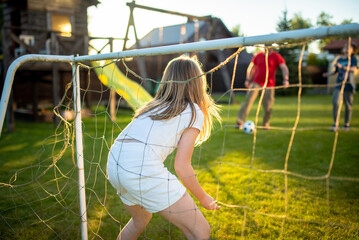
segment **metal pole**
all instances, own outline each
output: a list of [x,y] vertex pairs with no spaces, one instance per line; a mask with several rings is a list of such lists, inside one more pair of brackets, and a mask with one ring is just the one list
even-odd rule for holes
[[347,36],[359,34],[359,23],[353,23],[349,24],[328,27],[324,27],[309,29],[304,29],[288,31],[263,35],[244,37],[238,37],[210,40],[202,42],[196,42],[158,47],[130,50],[104,54],[81,56],[75,57],[74,62],[82,62],[103,60],[147,56],[194,52],[197,51],[202,51],[223,49],[230,48],[236,48],[248,46],[252,46],[257,44],[276,43],[280,44],[281,43],[297,41],[310,40],[336,36]]
[[74,101],[75,123],[76,150],[78,171],[79,196],[80,209],[81,221],[81,240],[87,240],[88,238],[87,225],[87,221],[85,187],[84,167],[83,150],[82,128],[81,111],[81,104],[80,87],[79,68],[78,64],[73,63],[73,85]]
[[30,55],[25,55],[18,58],[14,60],[8,68],[5,80],[1,97],[0,106],[0,136],[2,131],[6,110],[8,103],[9,99],[15,74],[18,68],[23,64],[30,61],[54,62],[65,62],[69,63],[73,62],[74,57],[72,56],[50,55],[44,55],[28,54]]
[[[116,91],[113,89],[111,89],[110,92],[109,101],[110,99],[110,114],[112,121],[115,121],[116,119]],[[109,38],[110,52],[113,52],[113,39],[111,38]]]
[[174,15],[186,17],[192,20],[194,19],[201,20],[205,21],[211,18],[211,15],[207,16],[197,16],[183,13],[167,10],[157,8],[141,5],[136,4],[135,1],[130,2],[126,3],[126,5],[133,9],[134,8],[138,8],[147,10],[152,11]]

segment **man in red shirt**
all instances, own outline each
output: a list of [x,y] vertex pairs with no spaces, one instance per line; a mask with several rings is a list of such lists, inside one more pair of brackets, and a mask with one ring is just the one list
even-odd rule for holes
[[247,93],[246,98],[241,107],[238,113],[236,128],[241,128],[248,114],[253,103],[261,90],[265,91],[263,96],[262,105],[264,110],[263,123],[264,129],[269,130],[270,128],[270,121],[272,110],[272,106],[274,102],[275,90],[275,77],[278,67],[282,70],[283,82],[284,87],[288,87],[289,83],[288,81],[289,75],[289,71],[284,59],[280,54],[276,52],[271,49],[268,49],[268,65],[266,62],[266,54],[263,52],[257,53],[253,58],[247,69],[247,74],[245,84],[246,88],[251,88]]

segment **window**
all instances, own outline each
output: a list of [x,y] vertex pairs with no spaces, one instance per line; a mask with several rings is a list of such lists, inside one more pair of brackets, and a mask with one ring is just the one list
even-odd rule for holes
[[70,37],[72,36],[71,31],[72,33],[72,27],[69,15],[57,14],[52,13],[51,16],[51,29],[54,31],[58,31],[60,36],[66,37]]

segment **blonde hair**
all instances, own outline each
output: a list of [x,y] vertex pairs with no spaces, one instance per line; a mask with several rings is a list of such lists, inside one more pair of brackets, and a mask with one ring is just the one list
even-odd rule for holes
[[207,84],[206,77],[201,68],[196,56],[191,58],[186,56],[180,56],[170,61],[166,67],[158,91],[153,100],[149,102],[144,106],[136,111],[135,118],[154,109],[150,116],[152,120],[163,120],[170,119],[177,116],[186,109],[187,105],[189,104],[192,110],[191,120],[188,127],[189,128],[193,125],[196,119],[196,112],[194,104],[197,104],[203,113],[204,117],[204,122],[203,127],[196,141],[198,145],[209,138],[212,126],[212,118],[214,117],[220,121],[219,108],[207,92]]

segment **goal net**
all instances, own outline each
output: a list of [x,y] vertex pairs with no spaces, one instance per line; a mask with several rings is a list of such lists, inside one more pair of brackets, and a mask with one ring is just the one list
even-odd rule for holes
[[[358,140],[359,110],[356,98],[353,107],[352,128],[349,132],[340,131],[332,132],[328,131],[332,123],[331,96],[303,94],[317,89],[327,89],[328,84],[312,84],[305,73],[304,54],[310,41],[295,40],[287,43],[279,36],[279,43],[268,48],[259,43],[268,43],[260,38],[258,44],[250,45],[265,52],[266,58],[271,47],[277,51],[297,52],[295,72],[290,73],[290,85],[286,89],[280,84],[275,87],[276,95],[270,131],[261,126],[263,114],[262,105],[264,91],[260,91],[247,118],[255,122],[255,131],[251,134],[246,134],[235,128],[238,111],[248,89],[236,82],[238,75],[243,74],[238,62],[245,48],[241,46],[225,59],[213,67],[205,69],[210,92],[217,103],[221,105],[223,124],[216,123],[209,140],[193,150],[192,164],[198,179],[205,191],[223,208],[217,211],[207,211],[197,203],[211,227],[211,239],[264,238],[354,238],[359,235],[358,165],[356,149]],[[110,148],[118,135],[132,119],[133,111],[152,98],[148,91],[154,92],[160,80],[141,76],[140,71],[132,66],[127,56],[100,55],[89,64],[91,56],[87,56],[82,60],[73,63],[73,80],[67,84],[61,102],[52,110],[61,121],[54,131],[49,125],[21,123],[17,132],[2,135],[0,141],[1,172],[0,183],[0,238],[5,239],[115,239],[130,218],[118,196],[108,180],[106,165]],[[182,232],[155,213],[142,235],[141,239],[184,239]],[[165,166],[174,174],[175,152],[166,159]],[[224,83],[217,74],[225,68],[230,74],[230,82]],[[230,87],[223,93],[212,92],[212,87],[219,84]],[[193,55],[205,50],[197,48],[187,54]],[[342,101],[337,113],[339,119],[343,105]],[[350,75],[348,70],[346,78],[349,82]],[[79,164],[78,159],[83,159],[83,164]],[[131,62],[137,61],[135,55]]]

